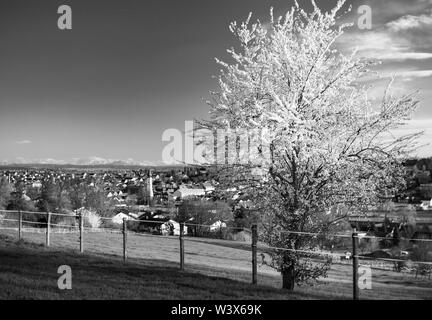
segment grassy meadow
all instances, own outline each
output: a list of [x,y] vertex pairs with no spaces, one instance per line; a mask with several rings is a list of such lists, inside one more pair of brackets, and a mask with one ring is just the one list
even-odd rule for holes
[[[13,230],[0,230],[0,299],[238,299],[242,300],[255,299],[352,299],[352,266],[348,264],[334,264],[325,279],[321,279],[313,286],[296,287],[294,293],[281,289],[281,277],[275,270],[260,264],[258,268],[258,286],[251,285],[251,255],[248,244],[209,239],[185,238],[185,271],[179,271],[179,239],[174,237],[128,234],[128,260],[125,265],[122,260],[122,234],[93,232],[85,233],[85,254],[79,253],[79,239],[77,233],[51,233],[51,247],[45,247],[45,233],[23,232],[23,240],[17,241],[17,232]],[[360,297],[364,299],[432,299],[432,280],[425,278],[416,278],[409,274],[373,269],[373,290],[361,290]],[[57,285],[57,268],[61,265],[69,265],[72,269],[73,290],[58,290]]]

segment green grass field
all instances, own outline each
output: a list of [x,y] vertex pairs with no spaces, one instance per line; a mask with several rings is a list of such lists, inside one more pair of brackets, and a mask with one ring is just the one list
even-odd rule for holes
[[[220,240],[186,238],[185,245],[186,271],[179,271],[179,242],[177,237],[170,237],[128,234],[128,261],[125,266],[122,261],[122,235],[113,233],[85,233],[85,254],[79,254],[78,234],[51,234],[51,248],[44,247],[45,233],[24,233],[24,241],[17,242],[16,230],[0,230],[0,259],[0,299],[195,299],[352,299],[352,268],[350,264],[334,264],[326,279],[320,279],[316,285],[297,287],[294,294],[281,289],[281,277],[276,271],[260,264],[258,270],[258,286],[251,285],[251,255],[248,244],[236,243]],[[373,290],[363,290],[360,294],[361,299],[432,299],[432,281],[425,278],[416,280],[412,275],[373,269]],[[73,290],[60,291],[57,287],[57,267],[64,264],[72,267],[73,275]]]

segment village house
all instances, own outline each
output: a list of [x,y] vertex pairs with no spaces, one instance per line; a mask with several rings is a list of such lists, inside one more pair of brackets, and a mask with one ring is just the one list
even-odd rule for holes
[[189,197],[201,197],[206,195],[206,193],[205,189],[199,188],[201,189],[195,189],[191,188],[181,185],[179,189],[172,194],[174,195],[172,195],[174,198],[185,199]]
[[420,208],[423,210],[432,210],[432,199],[429,201],[422,201],[421,205],[420,203]]

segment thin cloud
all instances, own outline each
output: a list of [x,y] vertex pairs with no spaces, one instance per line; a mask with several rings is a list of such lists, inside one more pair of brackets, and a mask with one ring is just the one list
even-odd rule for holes
[[395,61],[418,60],[432,59],[432,53],[428,52],[420,52],[413,49],[409,40],[399,36],[395,36],[387,30],[382,30],[372,31],[361,33],[356,33],[354,32],[348,33],[338,41],[344,51],[348,52],[354,48],[358,48],[358,55],[362,57],[371,58],[379,60],[391,60]]
[[415,71],[407,71],[403,72],[400,74],[404,79],[406,81],[414,80],[416,78],[425,78],[432,77],[432,70],[417,70]]
[[387,23],[387,25],[391,31],[397,32],[406,30],[419,29],[432,29],[432,11],[429,15],[424,14],[417,16],[412,15],[408,15],[401,17],[396,20]]
[[14,142],[19,145],[24,145],[33,143],[29,140],[22,140]]
[[432,51],[432,9],[430,9],[427,14],[410,15],[406,15],[392,21],[386,24],[386,27],[391,34],[395,38],[400,38],[405,40],[413,51],[430,52]]
[[429,70],[406,70],[400,69],[402,70],[391,70],[379,73],[379,76],[373,77],[364,78],[362,82],[379,81],[383,80],[388,81],[388,79],[394,78],[395,80],[410,81],[414,80],[418,78],[427,78],[432,77],[432,70],[428,69]]
[[[353,48],[357,47],[359,56],[385,61],[396,62],[420,61],[432,58],[432,1],[404,1],[382,1],[370,3],[373,14],[373,30],[361,30],[355,26],[347,31],[340,41],[341,49],[349,51]],[[354,16],[354,21],[358,17]]]
[[[431,88],[432,78],[431,62],[432,58],[432,0],[383,0],[381,1],[366,1],[372,9],[373,17],[371,30],[360,30],[356,24],[358,16],[354,14],[349,18],[355,22],[353,27],[346,29],[344,34],[336,44],[338,49],[346,54],[351,53],[353,49],[357,47],[357,56],[380,61],[383,63],[371,68],[374,72],[361,79],[362,84],[369,86],[368,96],[371,100],[379,104],[391,77],[395,77],[391,92],[395,95],[402,95],[410,92],[419,91],[420,106],[416,114],[417,116],[431,118],[432,114],[429,107],[432,100],[432,92]],[[432,138],[432,131],[427,129],[425,134],[421,139],[425,141]],[[432,146],[423,149],[423,153],[432,155]],[[430,121],[426,121],[428,125],[432,126]]]

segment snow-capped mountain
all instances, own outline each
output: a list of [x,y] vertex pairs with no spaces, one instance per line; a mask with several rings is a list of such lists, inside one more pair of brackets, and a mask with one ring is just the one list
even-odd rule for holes
[[0,165],[17,165],[34,164],[57,165],[66,165],[93,166],[102,165],[125,166],[160,166],[165,164],[163,162],[137,161],[133,159],[122,160],[120,159],[109,159],[93,156],[95,157],[81,158],[74,158],[70,161],[53,159],[49,158],[45,159],[30,159],[18,158],[11,160],[4,160],[0,161]]

